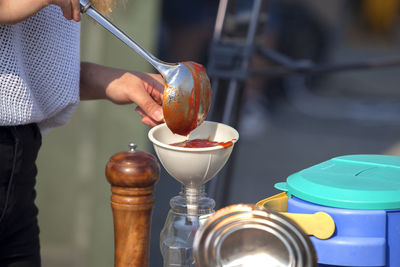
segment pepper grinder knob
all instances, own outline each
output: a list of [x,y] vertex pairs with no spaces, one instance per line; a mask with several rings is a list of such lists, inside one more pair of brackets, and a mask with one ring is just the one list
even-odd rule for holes
[[130,144],[129,142],[129,148],[130,152],[136,152],[137,144],[135,142],[131,142]]

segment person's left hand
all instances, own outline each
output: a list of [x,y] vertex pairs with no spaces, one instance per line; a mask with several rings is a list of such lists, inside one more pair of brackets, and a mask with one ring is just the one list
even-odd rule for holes
[[142,116],[142,122],[150,126],[154,126],[163,122],[164,120],[162,108],[163,93],[164,87],[164,81],[161,75],[141,72],[129,72],[124,70],[111,68],[91,63],[81,63],[81,80],[80,78],[81,88],[80,94],[81,100],[100,99],[107,99],[116,104],[126,104],[137,103],[136,111]]
[[134,73],[127,72],[118,79],[114,81],[107,87],[106,92],[107,98],[115,104],[124,104],[135,103],[138,105],[135,110],[142,116],[142,122],[150,126],[154,126],[163,122],[164,120],[162,108],[163,93],[164,87],[164,81],[161,75],[157,74],[143,73],[140,72]]

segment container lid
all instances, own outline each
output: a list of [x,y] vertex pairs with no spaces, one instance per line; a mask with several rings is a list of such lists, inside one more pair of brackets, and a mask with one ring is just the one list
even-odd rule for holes
[[290,175],[285,183],[277,183],[275,187],[301,199],[307,201],[321,205],[333,207],[353,209],[366,209],[370,210],[383,209],[400,209],[400,157],[383,155],[349,155],[334,158]]

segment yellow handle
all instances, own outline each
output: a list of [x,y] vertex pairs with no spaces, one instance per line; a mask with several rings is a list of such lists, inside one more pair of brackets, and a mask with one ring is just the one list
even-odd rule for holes
[[269,208],[279,212],[283,215],[289,218],[295,222],[306,234],[315,236],[320,239],[326,239],[332,236],[335,230],[335,225],[334,221],[330,215],[324,212],[318,212],[314,214],[306,214],[290,213],[286,212],[287,210],[287,204],[288,198],[286,192],[283,192],[265,199],[258,202],[255,206],[262,208]]
[[307,235],[312,235],[320,239],[327,239],[332,236],[335,230],[335,225],[334,221],[330,215],[324,212],[319,212],[312,214],[301,214],[293,213],[281,212],[281,214],[289,218],[299,225],[302,229]]
[[260,201],[256,203],[256,206],[262,208],[269,208],[279,212],[286,212],[287,210],[287,205],[288,197],[286,193],[285,192],[281,192],[283,193],[280,193]]

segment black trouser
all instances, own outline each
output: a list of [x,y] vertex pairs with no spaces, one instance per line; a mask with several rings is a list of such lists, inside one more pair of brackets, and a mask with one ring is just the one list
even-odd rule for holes
[[39,149],[41,145],[41,134],[36,124],[30,124],[21,126],[0,126],[0,267],[4,266],[21,267],[35,267],[41,265],[40,258],[39,231],[37,220],[38,210],[34,203],[36,195],[35,188],[37,170],[35,163]]

